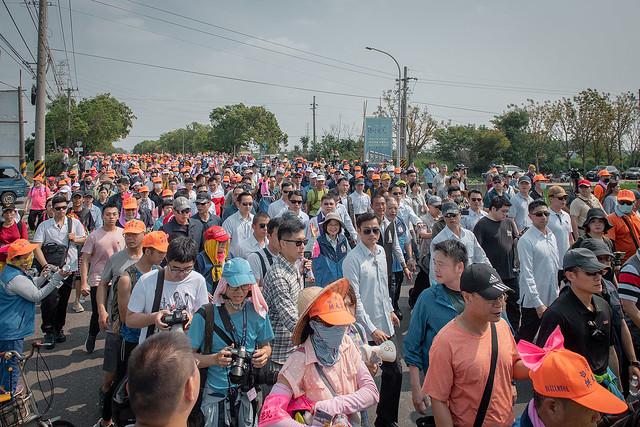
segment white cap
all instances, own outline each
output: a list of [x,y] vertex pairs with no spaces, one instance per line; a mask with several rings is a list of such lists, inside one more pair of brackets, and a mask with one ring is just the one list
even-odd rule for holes
[[317,178],[317,174],[312,172],[309,176],[310,180],[311,179]]
[[326,179],[324,175],[320,174],[318,175],[317,176],[317,180],[325,181]]

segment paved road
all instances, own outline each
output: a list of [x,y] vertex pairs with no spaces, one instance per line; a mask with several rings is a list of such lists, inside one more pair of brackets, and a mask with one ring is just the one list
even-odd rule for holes
[[[72,311],[70,303],[68,308],[67,325],[65,329],[68,339],[65,343],[58,344],[54,350],[42,350],[43,355],[51,371],[55,388],[55,394],[50,416],[59,416],[72,422],[79,427],[91,427],[101,417],[98,408],[98,390],[102,383],[102,363],[104,343],[104,332],[99,335],[94,353],[90,355],[85,353],[83,347],[87,332],[90,315],[90,302],[84,304],[86,311],[80,314]],[[399,426],[412,426],[419,415],[414,411],[411,398],[411,389],[408,368],[404,366],[399,422]],[[531,397],[531,382],[518,382],[518,401],[514,409],[516,416],[520,415]],[[404,286],[401,301],[401,309],[408,315],[407,296],[408,286]],[[37,380],[34,371],[35,365],[32,360],[28,365],[30,382]],[[25,342],[25,349],[35,339],[42,339],[43,335],[39,330]],[[409,324],[409,316],[405,315],[400,330],[405,333]],[[370,420],[375,420],[375,407],[370,412]],[[36,320],[37,328],[40,323],[39,311]],[[375,379],[379,386],[380,375]],[[39,391],[36,396],[42,401]],[[402,355],[402,347],[398,350]],[[72,293],[71,301],[75,297]]]

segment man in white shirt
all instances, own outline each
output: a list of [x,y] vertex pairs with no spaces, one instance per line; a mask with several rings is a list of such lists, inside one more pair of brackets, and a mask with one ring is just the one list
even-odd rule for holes
[[273,262],[273,261],[280,251],[279,241],[277,235],[280,225],[283,221],[282,217],[272,218],[268,223],[266,228],[267,232],[267,242],[264,248],[247,254],[246,258],[251,267],[257,282],[261,288],[263,285],[263,280]]
[[249,192],[241,192],[235,201],[238,211],[230,216],[224,221],[222,226],[231,238],[229,253],[234,257],[237,252],[239,244],[244,240],[249,238],[253,234],[252,223],[254,215],[250,213],[253,206],[253,198]]
[[234,257],[238,257],[247,259],[247,256],[251,253],[265,248],[268,243],[267,236],[267,225],[270,219],[269,215],[265,212],[258,212],[253,218],[252,224],[253,234],[247,239],[239,243],[237,247],[236,253],[234,253]]
[[434,176],[433,181],[433,194],[437,194],[440,190],[446,186],[446,182],[447,178],[446,174],[448,170],[448,166],[446,164],[442,164],[437,175]]
[[469,191],[469,197],[468,195],[469,205],[469,209],[468,214],[462,215],[460,223],[462,227],[472,232],[476,224],[480,219],[488,214],[482,209],[483,205],[483,198],[481,192],[474,189]]
[[547,308],[558,296],[558,271],[561,267],[556,239],[553,232],[548,228],[549,214],[545,201],[540,199],[532,202],[528,207],[529,215],[532,225],[519,239],[517,245],[518,255],[520,262],[520,273],[519,277],[520,291],[521,317],[520,327],[517,333],[517,340],[523,339],[532,343],[540,325],[540,319]]
[[305,228],[305,234],[309,237],[309,224],[310,220],[307,214],[301,210],[303,198],[300,190],[291,190],[287,196],[288,208],[279,212],[275,217],[281,217],[285,212],[290,211],[294,213],[297,218],[301,221]]
[[[376,244],[381,232],[379,218],[374,213],[364,213],[357,219],[357,228],[359,235],[359,242],[355,248],[347,254],[343,262],[343,270],[344,278],[348,279],[350,284],[356,295],[356,319],[364,328],[371,343],[379,344],[389,339],[397,342],[394,326],[400,326],[400,322],[394,312],[388,289],[387,265],[384,249]],[[382,381],[380,391],[380,402],[376,410],[377,416],[374,426],[395,426],[398,419],[398,411],[402,382],[402,369],[397,358],[395,362],[382,362]]]
[[512,204],[507,217],[513,219],[516,225],[518,233],[522,233],[524,229],[531,226],[531,220],[528,214],[528,206],[534,200],[528,195],[531,188],[531,181],[528,176],[524,175],[518,179],[519,192],[514,195],[510,200],[511,204]]
[[355,180],[355,191],[348,196],[352,199],[354,210],[354,214],[357,220],[358,216],[366,212],[370,211],[371,201],[370,197],[364,192],[365,182],[363,178],[359,178]]
[[286,181],[282,183],[281,190],[281,198],[270,204],[268,208],[268,213],[270,218],[274,218],[281,212],[287,209],[288,205],[287,204],[288,194],[293,188],[293,183],[289,182],[290,181]]
[[574,242],[570,215],[564,209],[567,204],[567,195],[564,189],[559,186],[551,186],[548,191],[548,197],[550,204],[549,208],[550,214],[548,226],[555,236],[558,248],[559,259],[563,258],[566,251],[572,246]]
[[[461,241],[466,246],[468,257],[467,265],[474,263],[483,263],[491,265],[484,251],[478,242],[473,232],[465,229],[460,226],[461,213],[458,205],[450,200],[442,204],[442,214],[446,226],[432,239],[430,247],[430,253],[433,254],[435,244],[444,240],[453,239]],[[432,283],[436,279],[434,269],[432,256],[430,263],[429,282]]]

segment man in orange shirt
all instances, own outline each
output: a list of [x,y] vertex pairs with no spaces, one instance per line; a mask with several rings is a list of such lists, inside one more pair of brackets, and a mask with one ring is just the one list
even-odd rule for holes
[[611,223],[613,227],[605,233],[605,236],[613,240],[618,251],[626,252],[621,263],[626,262],[636,251],[640,242],[640,217],[634,213],[635,205],[635,194],[630,190],[620,190],[617,197],[618,204],[615,208],[615,211],[607,216],[607,220]]
[[[442,328],[434,340],[429,355],[429,365],[422,391],[432,397],[432,407],[436,425],[445,427],[483,425],[511,426],[514,421],[511,379],[527,379],[529,370],[520,359],[509,325],[501,316],[505,301],[505,294],[512,290],[502,283],[497,272],[487,264],[476,263],[466,267],[460,278],[460,287],[465,304],[464,312]],[[490,375],[490,365],[493,351],[492,334],[496,335],[498,356],[491,386],[490,400],[484,411],[479,410],[484,390]]]
[[593,193],[598,199],[602,204],[602,197],[606,189],[611,176],[611,175],[605,168],[598,173],[599,181],[593,189]]

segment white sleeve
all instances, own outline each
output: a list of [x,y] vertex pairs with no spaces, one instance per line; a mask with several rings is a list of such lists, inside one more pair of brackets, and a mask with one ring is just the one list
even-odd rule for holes
[[[146,297],[148,284],[152,281],[147,281],[148,277],[138,279],[137,285],[133,288],[127,308],[133,312],[138,313],[148,313],[151,307],[146,308]],[[155,283],[157,277],[155,274],[150,276],[153,277],[152,282]]]

